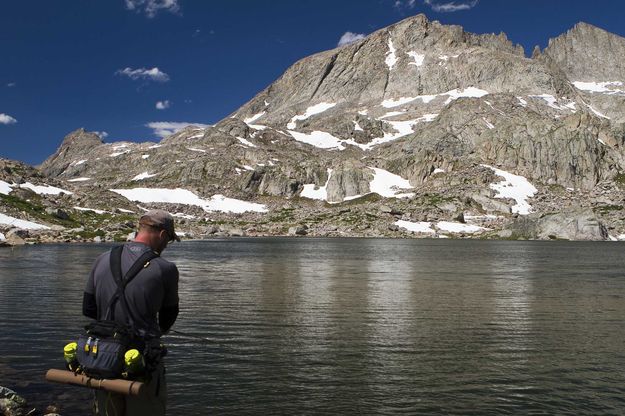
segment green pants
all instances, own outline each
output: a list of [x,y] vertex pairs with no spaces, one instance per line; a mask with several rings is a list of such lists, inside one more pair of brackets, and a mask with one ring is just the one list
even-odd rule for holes
[[126,396],[99,390],[96,391],[94,403],[94,415],[99,416],[164,416],[166,411],[166,387],[165,368],[162,361],[155,370],[150,380],[141,396]]

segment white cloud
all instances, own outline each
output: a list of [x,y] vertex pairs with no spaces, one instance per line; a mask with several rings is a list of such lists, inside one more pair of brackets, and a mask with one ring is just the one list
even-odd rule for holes
[[156,105],[156,109],[163,110],[169,108],[170,108],[171,104],[169,100],[165,100],[163,101],[157,101]]
[[394,7],[399,9],[404,8],[413,8],[416,4],[416,0],[396,0],[394,3]]
[[11,82],[6,85],[6,86],[10,88],[13,87],[15,87],[17,84],[15,82]]
[[134,69],[127,67],[122,70],[119,70],[114,73],[117,75],[124,75],[134,80],[140,79],[144,79],[161,82],[165,82],[169,81],[169,76],[163,72],[157,67],[150,69],[142,68]]
[[14,118],[6,114],[2,113],[0,113],[0,124],[5,124],[5,125],[18,123],[16,122],[18,121]]
[[432,8],[433,11],[442,13],[449,12],[454,12],[462,10],[467,10],[472,8],[476,6],[479,0],[463,1],[453,1],[441,2],[437,0],[424,0],[424,3]]
[[97,135],[102,139],[104,139],[109,136],[108,132],[104,131],[96,131],[92,132],[95,133]]
[[180,13],[180,7],[177,0],[125,0],[126,8],[129,10],[135,10],[138,12],[144,12],[148,18],[153,18],[160,10],[164,10],[176,14]]
[[152,129],[155,135],[161,137],[165,137],[175,133],[179,131],[188,126],[196,126],[202,128],[208,127],[208,125],[198,123],[182,122],[151,122],[145,125]]
[[340,39],[337,45],[339,47],[355,42],[362,39],[366,37],[366,35],[364,34],[355,33],[351,32],[348,31],[343,34]]

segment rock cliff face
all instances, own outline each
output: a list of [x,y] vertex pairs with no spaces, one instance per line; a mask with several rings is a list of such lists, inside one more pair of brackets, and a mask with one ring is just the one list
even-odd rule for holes
[[[462,235],[523,236],[514,217],[531,213],[550,215],[559,211],[595,213],[598,224],[606,224],[608,234],[594,233],[592,238],[625,235],[625,225],[620,215],[625,195],[621,189],[625,179],[625,39],[582,22],[527,59],[522,48],[511,43],[504,35],[479,35],[468,33],[458,26],[446,26],[419,15],[377,31],[357,42],[296,61],[283,75],[229,117],[208,128],[190,126],[158,143],[103,143],[97,135],[79,130],[67,136],[56,153],[42,164],[41,171],[56,179],[97,209],[112,205],[130,210],[157,204],[186,216],[196,235],[207,215],[213,221],[247,224],[249,234],[286,234],[293,226],[312,235]],[[585,239],[588,233],[554,233],[550,224],[549,233],[527,232],[527,238],[547,238],[553,234]],[[463,224],[449,231],[445,221]],[[240,202],[263,204],[265,214],[259,207]]]

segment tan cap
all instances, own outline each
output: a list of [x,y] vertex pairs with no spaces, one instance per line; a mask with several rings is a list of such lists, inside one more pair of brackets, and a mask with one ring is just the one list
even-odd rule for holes
[[172,240],[180,241],[180,238],[176,234],[174,230],[174,220],[172,216],[167,211],[161,210],[152,210],[145,213],[139,220],[139,224],[146,225],[156,228],[162,229],[166,231]]

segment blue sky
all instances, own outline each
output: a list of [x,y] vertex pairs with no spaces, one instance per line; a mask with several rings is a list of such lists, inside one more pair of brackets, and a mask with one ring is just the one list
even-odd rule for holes
[[505,32],[513,42],[521,44],[529,55],[534,45],[546,46],[548,39],[563,33],[579,21],[585,21],[625,37],[625,2],[619,0],[413,0],[31,0],[0,2],[0,156],[37,165],[55,151],[66,134],[80,127],[103,133],[105,141],[159,141],[158,135],[182,122],[212,124],[229,115],[278,77],[295,61],[316,52],[334,48],[345,33],[367,34],[414,14],[424,13],[432,20],[461,25],[468,31],[476,33]]

